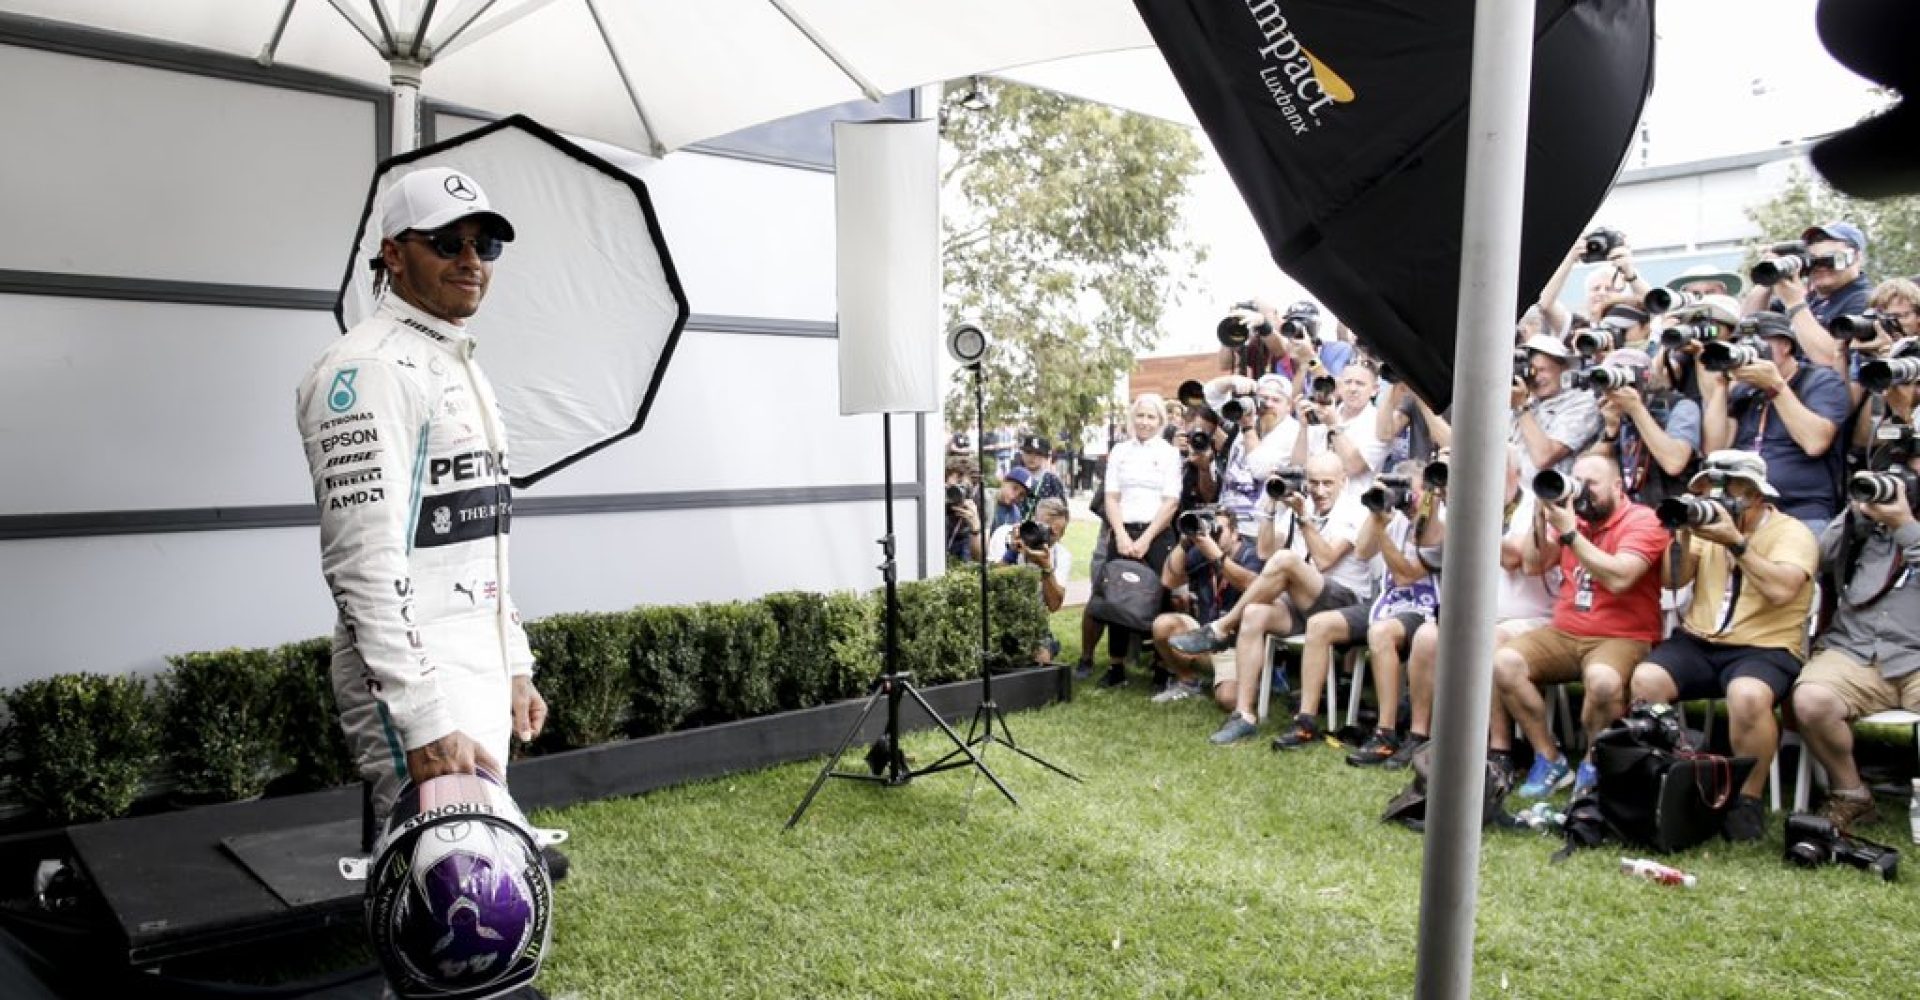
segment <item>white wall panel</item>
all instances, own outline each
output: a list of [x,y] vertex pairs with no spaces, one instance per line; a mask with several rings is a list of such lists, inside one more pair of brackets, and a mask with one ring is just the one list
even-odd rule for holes
[[[238,646],[267,646],[331,633],[334,612],[319,570],[317,528],[298,528],[0,542],[0,633],[8,636],[0,663],[0,689],[61,672],[149,673],[163,669],[168,654]],[[883,530],[883,503],[860,503],[515,519],[513,572],[515,600],[529,619],[565,611],[616,610],[643,603],[670,604],[747,598],[782,589],[869,590],[879,585],[877,539]],[[915,576],[912,504],[899,501],[895,513],[902,542],[902,579]]]
[[330,313],[0,295],[0,431],[0,468],[6,469],[0,514],[310,503],[312,494],[294,420],[293,389],[337,330]]
[[[656,160],[596,143],[590,148],[646,180],[667,243],[694,313],[832,321],[835,315],[835,231],[833,178],[831,174],[684,151]],[[464,116],[442,114],[436,117],[436,138],[445,140],[482,124]]]
[[0,268],[220,283],[312,288],[338,287],[373,166],[375,109],[373,102],[301,92],[0,44],[0,132],[5,151],[0,163]]

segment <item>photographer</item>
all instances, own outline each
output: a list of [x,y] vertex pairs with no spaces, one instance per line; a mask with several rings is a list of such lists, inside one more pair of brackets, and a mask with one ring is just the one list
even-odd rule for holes
[[1016,466],[1004,473],[995,496],[995,505],[992,521],[988,530],[989,536],[1004,527],[1016,525],[1025,519],[1025,512],[1033,476],[1024,468]]
[[[1225,376],[1211,381],[1204,387],[1206,403],[1217,412],[1231,430],[1224,458],[1220,463],[1216,502],[1233,513],[1241,531],[1250,538],[1258,532],[1253,515],[1266,476],[1277,463],[1273,458],[1276,448],[1266,443],[1272,433],[1283,434],[1289,443],[1299,430],[1288,412],[1285,379],[1271,374],[1257,381],[1240,376]],[[1262,465],[1257,468],[1253,462],[1259,452]],[[1195,505],[1183,504],[1183,509],[1194,509]]]
[[[1170,703],[1200,694],[1197,672],[1203,666],[1211,667],[1213,699],[1225,710],[1233,711],[1239,696],[1238,673],[1230,650],[1196,655],[1179,652],[1170,646],[1171,637],[1212,622],[1229,608],[1255,579],[1262,566],[1255,540],[1243,534],[1236,514],[1226,507],[1209,513],[1193,512],[1181,517],[1193,517],[1205,530],[1189,534],[1181,532],[1180,550],[1166,561],[1161,580],[1169,592],[1189,591],[1191,613],[1163,612],[1153,623],[1153,641],[1161,663],[1174,677],[1167,687],[1150,700],[1155,703]],[[1258,673],[1248,678],[1257,692]]]
[[[1064,543],[1064,535],[1069,523],[1069,513],[1065,500],[1047,497],[1037,503],[1033,517],[1016,525],[997,528],[989,539],[987,547],[994,561],[1002,565],[1029,564],[1040,569],[1041,596],[1049,614],[1059,610],[1065,598],[1065,589],[1071,572],[1072,554]],[[1057,653],[1057,643],[1053,643],[1049,653]]]
[[1396,467],[1395,477],[1381,476],[1362,502],[1369,513],[1356,539],[1356,556],[1365,560],[1377,555],[1374,568],[1381,585],[1370,605],[1353,605],[1309,617],[1302,657],[1302,699],[1291,730],[1274,740],[1274,749],[1297,749],[1320,743],[1317,709],[1329,670],[1333,669],[1333,646],[1365,641],[1371,650],[1378,718],[1376,730],[1346,760],[1352,766],[1373,766],[1385,763],[1401,749],[1397,728],[1403,655],[1412,636],[1422,624],[1437,617],[1440,572],[1445,525],[1442,511],[1444,472],[1436,482],[1421,463],[1408,462]]
[[1820,813],[1842,831],[1878,820],[1878,811],[1853,759],[1853,719],[1896,708],[1920,712],[1920,581],[1915,580],[1914,566],[1920,565],[1920,522],[1916,522],[1912,505],[1916,478],[1906,462],[1895,462],[1886,472],[1855,475],[1887,477],[1858,492],[1850,482],[1848,511],[1834,521],[1820,539],[1820,562],[1823,584],[1837,599],[1828,629],[1819,637],[1792,693],[1793,711],[1803,742],[1829,775],[1829,795]]
[[980,538],[981,518],[974,499],[978,479],[975,461],[970,455],[950,455],[945,462],[945,517],[946,551],[949,561],[974,561],[981,557]]
[[1591,451],[1615,458],[1622,470],[1626,491],[1634,501],[1650,507],[1669,497],[1686,492],[1686,478],[1698,461],[1702,416],[1698,404],[1673,390],[1649,391],[1644,395],[1636,385],[1647,385],[1648,356],[1638,349],[1623,349],[1610,355],[1606,368],[1634,373],[1633,383],[1609,389],[1597,388],[1603,432]]
[[1738,325],[1740,316],[1738,303],[1728,295],[1708,295],[1693,303],[1679,306],[1661,317],[1657,351],[1649,376],[1649,386],[1657,390],[1673,389],[1698,403],[1700,399],[1698,356],[1703,346],[1712,341],[1729,339]]
[[1327,401],[1324,395],[1311,391],[1296,403],[1296,412],[1306,431],[1297,438],[1289,464],[1303,468],[1311,457],[1330,453],[1339,459],[1345,472],[1347,493],[1355,499],[1371,485],[1374,475],[1384,464],[1388,447],[1377,435],[1378,419],[1373,400],[1377,387],[1377,373],[1371,365],[1357,362],[1348,365],[1335,382],[1335,399]]
[[[1182,464],[1178,452],[1159,437],[1166,407],[1158,394],[1146,393],[1135,399],[1130,410],[1130,436],[1114,445],[1109,456],[1105,487],[1102,529],[1091,559],[1091,579],[1096,594],[1100,592],[1106,562],[1113,556],[1145,562],[1158,574],[1174,542],[1170,529],[1179,502]],[[1111,687],[1125,682],[1125,660],[1132,632],[1114,625],[1108,644],[1109,667],[1100,684]],[[1091,676],[1093,654],[1105,624],[1083,612],[1081,655],[1074,675],[1081,680]]]
[[1850,223],[1838,221],[1807,228],[1801,235],[1803,259],[1809,262],[1803,272],[1783,273],[1771,286],[1757,283],[1749,295],[1749,312],[1761,311],[1777,302],[1806,356],[1818,365],[1844,364],[1838,343],[1828,329],[1834,317],[1843,314],[1857,314],[1866,308],[1871,286],[1863,275],[1867,242],[1863,231]]
[[1757,760],[1724,824],[1729,840],[1752,842],[1763,835],[1765,810],[1760,798],[1779,739],[1774,707],[1785,699],[1801,669],[1801,655],[1813,598],[1813,575],[1819,565],[1816,539],[1799,520],[1777,513],[1770,501],[1779,495],[1767,479],[1767,465],[1757,453],[1731,450],[1712,453],[1690,483],[1691,496],[1671,499],[1660,508],[1661,520],[1676,530],[1676,543],[1667,556],[1666,587],[1694,586],[1694,596],[1678,631],[1658,644],[1632,672],[1630,689],[1633,701],[1668,703],[1706,698],[1725,698],[1730,716],[1730,743],[1735,754]]
[[1778,313],[1761,312],[1743,318],[1740,331],[1756,334],[1766,354],[1729,372],[1704,372],[1700,380],[1704,414],[1702,448],[1709,452],[1736,447],[1757,452],[1765,459],[1773,483],[1782,495],[1779,509],[1808,523],[1817,534],[1840,508],[1840,489],[1845,447],[1839,440],[1839,429],[1847,418],[1852,398],[1842,378],[1829,367],[1804,363],[1790,322]]
[[[1370,594],[1373,573],[1369,560],[1356,557],[1355,546],[1366,513],[1357,498],[1348,493],[1342,464],[1336,455],[1327,452],[1309,459],[1304,469],[1303,492],[1288,488],[1280,501],[1264,497],[1257,512],[1270,516],[1262,522],[1256,550],[1264,559],[1260,573],[1224,616],[1168,640],[1171,648],[1191,655],[1234,649],[1237,676],[1257,678],[1266,661],[1265,636],[1300,634],[1313,614],[1358,603]],[[1234,713],[1210,739],[1218,745],[1253,737],[1259,721],[1254,714],[1257,684],[1240,685]]]
[[[1920,286],[1908,279],[1890,279],[1875,287],[1869,298],[1867,311],[1859,314],[1843,314],[1834,318],[1833,331],[1842,354],[1836,369],[1846,373],[1854,407],[1858,408],[1869,392],[1859,381],[1860,366],[1874,360],[1888,358],[1899,343],[1920,335]],[[1855,447],[1860,445],[1860,435],[1871,421],[1867,419],[1855,419]]]
[[1184,422],[1172,439],[1182,463],[1179,510],[1190,510],[1217,502],[1220,490],[1220,478],[1228,436],[1217,413],[1203,401],[1186,410]]
[[[1528,534],[1521,553],[1524,568],[1531,574],[1557,564],[1563,574],[1550,625],[1510,640],[1494,655],[1494,686],[1505,712],[1517,723],[1536,753],[1534,764],[1519,792],[1523,797],[1542,798],[1564,786],[1575,775],[1550,732],[1540,685],[1579,680],[1586,690],[1582,721],[1589,740],[1622,714],[1632,669],[1663,635],[1658,568],[1669,538],[1652,510],[1633,503],[1625,494],[1618,465],[1610,457],[1588,454],[1577,460],[1563,497],[1538,502],[1534,530]],[[1581,762],[1575,788],[1577,798],[1595,781],[1591,762]],[[1545,484],[1533,483],[1537,498]]]
[[1543,335],[1531,338],[1524,347],[1526,361],[1523,371],[1516,373],[1512,383],[1510,402],[1514,414],[1508,442],[1521,448],[1525,463],[1522,470],[1523,481],[1530,482],[1537,471],[1550,468],[1567,475],[1577,455],[1592,443],[1600,428],[1600,416],[1590,393],[1565,391],[1562,375],[1569,369],[1569,351],[1560,339]]
[[1435,413],[1400,380],[1389,384],[1383,401],[1377,405],[1375,435],[1377,439],[1388,443],[1389,460],[1425,463],[1431,461],[1440,450],[1451,447],[1451,425],[1445,415]]

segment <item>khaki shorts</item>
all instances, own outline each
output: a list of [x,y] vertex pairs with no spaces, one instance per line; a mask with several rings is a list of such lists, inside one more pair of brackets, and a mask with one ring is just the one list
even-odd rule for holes
[[1536,683],[1561,683],[1581,680],[1587,666],[1605,665],[1617,673],[1624,687],[1629,681],[1634,667],[1645,659],[1651,647],[1648,642],[1611,637],[1591,637],[1575,636],[1550,626],[1531,631],[1508,642],[1502,647],[1519,653],[1527,663],[1531,679]]
[[1236,655],[1233,649],[1212,652],[1211,659],[1213,674],[1212,688],[1217,688],[1223,684],[1237,680],[1237,674]]
[[1853,719],[1887,710],[1898,709],[1920,712],[1920,670],[1893,680],[1886,679],[1877,667],[1862,664],[1846,654],[1832,649],[1823,649],[1815,654],[1802,668],[1795,687],[1815,684],[1828,688],[1846,704],[1848,718]]

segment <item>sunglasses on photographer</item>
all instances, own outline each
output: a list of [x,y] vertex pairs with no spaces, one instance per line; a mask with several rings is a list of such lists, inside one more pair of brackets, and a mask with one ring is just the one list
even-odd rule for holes
[[463,237],[456,232],[442,231],[411,231],[398,237],[401,241],[419,242],[426,245],[439,257],[446,260],[458,259],[465,247],[471,245],[480,261],[496,261],[503,254],[505,242],[500,238],[491,234],[474,237]]

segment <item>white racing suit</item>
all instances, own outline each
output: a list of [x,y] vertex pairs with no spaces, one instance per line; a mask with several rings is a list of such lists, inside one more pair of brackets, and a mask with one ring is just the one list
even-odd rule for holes
[[508,587],[508,537],[511,509],[506,442],[491,387],[473,359],[475,341],[460,328],[429,316],[390,294],[363,320],[326,350],[297,391],[297,416],[319,508],[322,570],[339,612],[330,671],[340,721],[362,777],[371,782],[375,829],[382,829],[406,775],[405,753],[459,730],[476,741],[504,767],[512,731],[511,676],[531,674],[533,659]]

